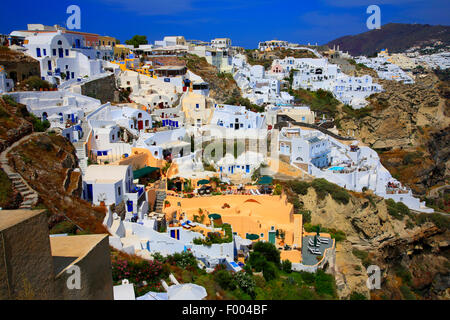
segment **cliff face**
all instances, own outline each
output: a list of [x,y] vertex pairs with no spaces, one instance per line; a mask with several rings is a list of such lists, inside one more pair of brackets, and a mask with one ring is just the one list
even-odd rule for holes
[[33,131],[33,127],[31,123],[22,117],[27,113],[25,106],[17,104],[15,102],[5,98],[6,100],[0,98],[0,152],[4,151],[7,147],[24,136],[32,132]]
[[0,47],[0,65],[4,66],[6,71],[9,78],[14,80],[14,84],[18,81],[22,81],[32,76],[38,76],[40,79],[40,66],[39,62],[31,57],[24,54],[24,53],[11,50],[6,47]]
[[107,233],[102,224],[105,212],[101,210],[93,208],[90,203],[80,199],[81,193],[81,177],[79,173],[74,170],[78,167],[78,161],[75,154],[75,151],[71,143],[61,136],[43,133],[30,139],[24,143],[14,148],[9,154],[9,163],[27,182],[34,190],[38,192],[41,201],[40,205],[48,209],[49,215],[49,228],[63,220],[65,215],[83,229],[93,233]]
[[379,151],[382,162],[391,173],[401,181],[422,195],[432,186],[445,183],[448,179],[448,129],[450,122],[448,100],[448,83],[442,81],[431,72],[416,79],[416,83],[412,85],[407,85],[393,81],[379,80],[386,92],[372,95],[369,99],[370,103],[364,113],[360,112],[357,116],[351,116],[342,111],[338,119],[342,134],[354,133],[356,138]]
[[232,98],[241,97],[241,92],[237,84],[233,78],[230,74],[224,75],[220,75],[216,67],[213,66],[208,63],[205,58],[202,58],[195,55],[188,55],[184,58],[188,69],[200,77],[209,84],[210,89],[210,93],[209,97],[215,99],[219,103],[224,103]]
[[[329,194],[321,201],[314,190],[310,188],[307,194],[298,198],[304,205],[304,209],[311,211],[311,225],[320,225],[325,228],[343,231],[346,235],[345,240],[337,241],[336,252],[336,259],[333,272],[335,274],[339,298],[348,299],[353,292],[357,292],[373,299],[385,298],[396,299],[406,299],[407,292],[415,289],[415,298],[446,298],[450,271],[448,217],[445,223],[438,223],[428,217],[420,217],[413,214],[408,215],[399,220],[390,215],[385,200],[371,194],[352,193],[348,204],[338,204]],[[382,272],[382,284],[380,290],[370,291],[365,284],[368,278],[367,269],[369,265],[378,265]],[[399,279],[399,273],[402,277],[405,273],[410,279],[407,283],[403,283]],[[397,282],[389,281],[396,278]],[[398,272],[403,269],[403,273]]]

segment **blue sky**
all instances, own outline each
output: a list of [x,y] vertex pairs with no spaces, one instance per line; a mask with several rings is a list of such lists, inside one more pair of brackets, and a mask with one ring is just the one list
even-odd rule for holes
[[0,33],[7,34],[14,30],[24,30],[28,23],[40,23],[50,25],[58,24],[64,26],[68,17],[65,9],[72,4],[80,5],[82,17],[81,23],[82,31],[117,37],[122,42],[136,34],[144,34],[151,41],[162,39],[164,35],[184,35],[186,39],[210,40],[215,37],[230,37],[234,45],[255,48],[259,41],[277,39],[306,44],[309,42],[322,44],[341,36],[360,33],[367,31],[366,22],[369,15],[365,12],[368,5],[375,4],[381,7],[381,24],[392,22],[439,24],[450,25],[450,0],[330,0],[220,0],[72,0],[68,1],[32,0],[11,1],[0,13]]

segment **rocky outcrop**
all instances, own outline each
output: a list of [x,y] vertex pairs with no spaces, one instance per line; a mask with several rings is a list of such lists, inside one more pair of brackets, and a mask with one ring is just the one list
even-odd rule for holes
[[49,210],[49,225],[61,221],[62,217],[66,217],[82,229],[94,233],[107,233],[102,223],[105,214],[103,209],[99,208],[95,208],[89,203],[79,198],[81,194],[81,183],[77,159],[74,148],[71,143],[61,136],[56,135],[40,134],[13,148],[9,154],[9,165],[26,180],[27,183],[39,194],[40,204]]
[[10,79],[13,79],[15,84],[19,81],[22,81],[32,76],[36,76],[40,78],[40,65],[38,61],[27,55],[21,52],[11,50],[5,47],[0,47],[0,65],[4,66],[7,74]]
[[[352,293],[356,292],[375,299],[380,296],[388,296],[393,299],[400,299],[404,297],[399,289],[403,284],[394,285],[392,281],[386,281],[390,277],[397,277],[396,272],[398,265],[402,264],[405,269],[412,274],[412,281],[410,286],[422,293],[417,297],[428,298],[444,297],[448,278],[450,274],[450,264],[448,250],[450,244],[449,233],[446,229],[441,229],[431,222],[427,222],[420,225],[413,219],[406,217],[402,220],[398,220],[389,215],[385,200],[372,194],[351,193],[349,204],[342,204],[335,202],[329,194],[321,201],[313,188],[309,188],[308,193],[299,199],[303,204],[303,209],[311,211],[311,225],[320,225],[325,228],[343,231],[346,235],[345,240],[338,241],[336,247],[336,262],[332,271],[335,276],[339,298],[348,299]],[[373,264],[379,266],[383,274],[382,290],[369,291],[366,284],[368,277],[366,268]],[[366,256],[361,258],[361,253]]]
[[[370,103],[366,112],[355,113],[357,116],[341,112],[338,121],[342,134],[353,133],[357,139],[380,151],[380,157],[384,166],[403,183],[410,187],[418,194],[425,194],[428,189],[438,184],[444,184],[448,178],[449,131],[450,119],[448,112],[447,82],[441,81],[433,72],[416,77],[416,83],[412,85],[406,85],[395,81],[379,80],[386,92],[372,95],[369,99]],[[416,161],[409,163],[408,158],[415,157]],[[419,157],[414,156],[419,153]]]
[[416,83],[412,85],[407,85],[394,81],[378,80],[386,91],[369,97],[371,111],[370,114],[359,119],[351,117],[347,117],[345,113],[341,113],[340,125],[343,132],[345,133],[349,130],[354,133],[361,141],[368,144],[372,147],[378,149],[398,147],[407,147],[411,144],[415,144],[420,134],[419,127],[429,126],[438,129],[447,127],[450,123],[450,119],[443,115],[445,100],[440,95],[437,86],[440,82],[438,78],[430,73],[426,77],[417,79]]
[[31,123],[26,120],[22,117],[21,111],[24,106],[17,104],[12,104],[5,100],[0,97],[0,152],[4,151],[8,147],[25,136],[29,134],[33,131],[33,127]]
[[219,73],[216,67],[213,66],[208,63],[205,58],[202,58],[195,55],[187,55],[185,58],[188,69],[200,77],[209,84],[210,92],[209,97],[215,99],[217,103],[224,103],[234,97],[241,97],[241,92],[231,74],[219,76]]

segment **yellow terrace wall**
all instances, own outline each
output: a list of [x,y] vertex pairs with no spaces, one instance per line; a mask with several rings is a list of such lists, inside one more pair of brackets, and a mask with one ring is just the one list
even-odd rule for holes
[[[293,205],[287,201],[286,195],[278,196],[263,195],[259,196],[239,195],[222,195],[220,196],[209,196],[189,198],[182,198],[173,196],[169,196],[165,199],[170,202],[170,207],[164,208],[163,212],[169,220],[172,216],[173,212],[178,211],[184,212],[189,219],[193,220],[194,215],[199,215],[199,209],[202,209],[205,215],[216,213],[221,215],[223,223],[228,223],[232,225],[233,231],[238,233],[241,237],[245,238],[247,232],[259,235],[265,233],[261,239],[268,241],[268,233],[273,225],[277,229],[285,231],[285,243],[292,245],[294,241],[294,231],[296,226],[302,229],[301,222],[294,225]],[[222,208],[224,204],[228,204],[230,208]],[[177,207],[178,202],[182,205]]]

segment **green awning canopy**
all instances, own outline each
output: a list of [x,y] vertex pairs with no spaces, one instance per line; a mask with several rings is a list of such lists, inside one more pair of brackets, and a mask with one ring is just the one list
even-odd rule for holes
[[157,167],[146,167],[135,171],[133,171],[133,175],[134,179],[138,179],[148,175],[160,169]]
[[213,220],[216,220],[221,219],[221,215],[217,214],[213,214],[215,213],[212,214],[211,213],[208,217]]
[[258,240],[259,238],[259,236],[255,234],[246,234],[246,239],[251,240]]
[[257,184],[262,185],[271,185],[273,182],[273,178],[269,176],[265,176],[261,177],[258,181]]
[[211,182],[209,180],[205,179],[198,181],[197,185],[198,184],[199,185],[203,185],[208,184]]

